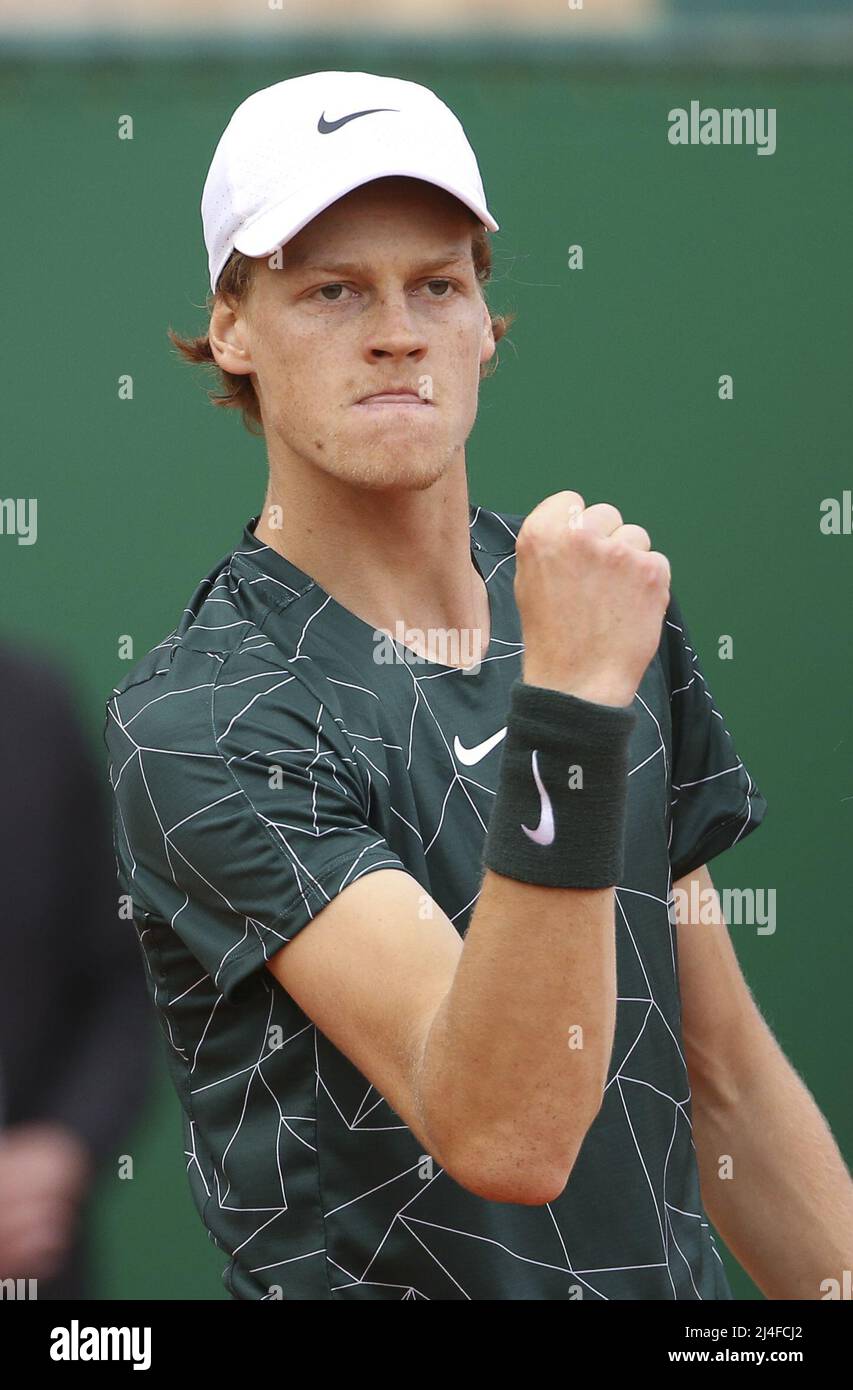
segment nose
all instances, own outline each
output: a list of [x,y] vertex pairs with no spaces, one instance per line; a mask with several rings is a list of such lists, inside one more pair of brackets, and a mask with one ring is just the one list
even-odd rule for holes
[[427,351],[427,342],[424,330],[418,323],[414,310],[404,290],[383,293],[369,315],[364,345],[366,358],[373,361],[386,357],[397,358],[406,358],[418,362]]

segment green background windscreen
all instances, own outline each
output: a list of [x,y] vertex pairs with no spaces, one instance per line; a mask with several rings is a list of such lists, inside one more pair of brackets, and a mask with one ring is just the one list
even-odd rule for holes
[[[38,543],[27,547],[0,535],[1,629],[38,643],[72,667],[98,759],[106,696],[127,671],[118,640],[131,634],[135,660],[173,629],[191,592],[263,503],[264,445],[206,399],[207,378],[176,358],[165,331],[200,332],[208,280],[198,203],[211,152],[233,108],[254,89],[317,68],[360,68],[427,83],[458,113],[477,152],[490,206],[498,219],[491,304],[518,313],[493,378],[485,382],[467,455],[472,501],[519,513],[561,488],[613,503],[670,557],[674,583],[711,686],[741,755],[770,804],[764,827],[711,865],[716,886],[775,890],[776,932],[732,924],[734,947],[761,1009],[849,1156],[852,1143],[845,1019],[849,1013],[853,748],[850,576],[853,535],[821,533],[821,502],[853,488],[851,358],[851,79],[845,67],[706,66],[700,57],[632,63],[600,51],[581,62],[568,46],[349,45],[325,40],[280,48],[97,58],[9,59],[0,66],[4,170],[2,497],[38,497]],[[161,1052],[153,1098],[124,1145],[136,1162],[133,1182],[104,1179],[95,1202],[100,1297],[227,1298],[219,1279],[226,1258],[211,1245],[190,1202],[179,1115]],[[769,157],[748,146],[670,146],[667,112],[691,104],[777,110],[776,152]],[[736,1298],[762,1296],[729,1254],[725,1255]],[[120,117],[130,114],[135,138],[117,138]],[[133,377],[133,400],[118,398],[121,375]],[[717,657],[722,635],[733,637],[733,660]],[[583,269],[568,268],[571,245],[583,247]],[[718,398],[721,375],[732,375],[733,399]]]

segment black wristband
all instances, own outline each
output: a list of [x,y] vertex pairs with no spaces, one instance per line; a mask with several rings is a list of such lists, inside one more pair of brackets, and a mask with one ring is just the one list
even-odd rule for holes
[[627,800],[628,745],[637,717],[635,707],[603,705],[548,688],[530,685],[518,678],[513,682],[496,797],[484,846],[483,865],[503,875],[542,886],[594,889],[618,884],[623,870],[625,812]]

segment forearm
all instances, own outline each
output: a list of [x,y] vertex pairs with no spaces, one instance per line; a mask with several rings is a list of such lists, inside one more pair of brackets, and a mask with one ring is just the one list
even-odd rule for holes
[[756,1046],[755,1064],[727,1101],[715,1101],[698,1093],[694,1096],[693,1121],[703,1199],[709,1216],[735,1257],[769,1299],[819,1299],[827,1293],[820,1285],[829,1278],[841,1283],[843,1270],[853,1268],[853,1184],[834,1139],[815,1102],[769,1032]]
[[486,870],[476,909],[468,928],[451,988],[436,1013],[425,1046],[420,1072],[421,1105],[430,1131],[437,1136],[439,1151],[455,1157],[457,1171],[493,1200],[531,1202],[552,1200],[564,1185],[590,1123],[600,1106],[614,1039],[616,999],[614,888],[588,890],[538,887]]

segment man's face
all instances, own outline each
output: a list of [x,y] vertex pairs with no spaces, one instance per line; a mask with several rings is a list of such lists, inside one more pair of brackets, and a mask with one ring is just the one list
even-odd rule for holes
[[[488,313],[471,258],[472,217],[460,202],[442,189],[411,178],[389,177],[361,186],[335,202],[284,246],[280,270],[259,259],[247,298],[231,312],[218,299],[210,329],[218,361],[229,370],[252,373],[261,406],[270,458],[285,465],[292,454],[340,479],[365,488],[426,489],[464,457],[463,448],[476,418],[480,368],[496,351]],[[363,396],[404,387],[418,393],[405,403],[361,404]]]

